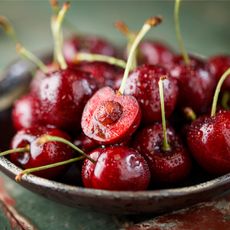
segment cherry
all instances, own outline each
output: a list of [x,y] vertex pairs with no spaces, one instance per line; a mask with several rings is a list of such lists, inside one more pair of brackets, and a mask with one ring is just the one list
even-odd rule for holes
[[210,72],[207,63],[199,58],[191,56],[189,56],[190,60],[189,64],[185,64],[183,56],[176,56],[173,61],[173,65],[171,66],[170,73],[172,77],[178,80],[179,91],[178,102],[179,106],[183,108],[184,107],[190,107],[197,113],[202,113],[206,112],[211,102],[216,82],[213,76]]
[[150,179],[150,175],[149,168],[147,163],[140,153],[133,149],[127,147],[116,146],[112,147],[102,148],[97,149],[90,153],[90,157],[96,161],[95,165],[87,159],[85,161],[82,170],[82,178],[84,186],[88,188],[102,189],[123,191],[127,190],[131,191],[146,190],[149,184]]
[[149,126],[144,128],[137,133],[136,137],[133,141],[133,146],[145,157],[148,162],[150,169],[152,181],[153,183],[157,182],[163,184],[171,183],[175,183],[183,180],[187,176],[190,171],[191,163],[187,152],[183,146],[179,138],[175,133],[175,132],[170,126],[166,127],[165,114],[164,98],[163,89],[163,80],[164,79],[160,78],[159,83],[159,88],[161,105],[162,119],[162,125],[158,123]]
[[88,152],[92,150],[97,148],[98,147],[98,143],[97,143],[93,140],[88,137],[83,133],[81,133],[76,139],[75,137],[74,144],[85,152]]
[[166,113],[166,117],[169,117],[172,113],[176,105],[178,93],[177,81],[170,76],[167,70],[163,67],[151,65],[142,65],[135,69],[129,76],[126,86],[125,90],[125,94],[134,96],[138,101],[140,105],[142,111],[143,123],[150,123],[154,121],[157,121],[161,119],[161,115],[160,100],[158,86],[158,82],[161,76],[166,76],[166,80],[164,81],[165,103]]
[[[208,62],[210,69],[211,72],[214,76],[217,82],[223,74],[230,66],[230,56],[224,55],[217,55],[210,58],[209,58]],[[223,85],[222,90],[225,91],[230,91],[230,78],[227,78]]]
[[[50,142],[43,144],[38,144],[37,139],[46,133],[48,135],[61,137],[69,140],[69,136],[64,132],[54,128],[47,128],[39,126],[35,126],[28,129],[24,129],[16,133],[12,140],[11,147],[12,145],[13,151],[16,149],[14,154],[10,154],[10,160],[16,165],[25,169],[47,165],[48,164],[60,162],[66,160],[71,159],[73,155],[73,151],[66,145],[62,143],[54,142]],[[65,171],[66,167],[63,166],[50,169],[39,172],[36,172],[35,174],[42,177],[51,179],[56,177],[61,174]],[[28,150],[21,153],[17,153],[17,148],[24,148],[26,147],[29,146]]]
[[91,53],[96,54],[101,54],[109,56],[116,56],[117,51],[116,50],[109,42],[104,39],[100,37],[94,36],[87,36],[73,35],[72,37],[64,41],[63,48],[63,53],[66,60],[68,64],[73,64],[75,59],[76,54],[79,52]]
[[99,142],[104,144],[108,144],[120,142],[129,137],[130,137],[137,128],[140,122],[141,114],[140,108],[138,103],[136,99],[132,96],[125,95],[127,96],[122,95],[124,91],[125,85],[132,62],[133,57],[136,48],[142,38],[151,27],[158,24],[161,20],[160,18],[157,17],[147,20],[137,36],[131,48],[130,54],[124,74],[122,82],[119,90],[117,94],[110,87],[105,87],[96,92],[92,98],[88,101],[85,107],[83,112],[81,124],[83,131],[85,135]]
[[38,125],[40,124],[39,115],[40,111],[38,101],[33,95],[29,94],[28,94],[15,101],[12,112],[12,120],[14,127],[16,130],[20,130],[26,128],[30,128],[34,126],[34,125]]
[[187,142],[190,150],[195,158],[202,167],[208,172],[214,174],[219,175],[230,172],[230,144],[229,140],[230,134],[230,111],[220,111],[216,114],[217,103],[220,90],[221,86],[226,78],[230,75],[230,67],[225,73],[224,73],[220,79],[216,89],[214,97],[212,106],[211,117],[206,116],[200,117],[192,123],[187,132]]

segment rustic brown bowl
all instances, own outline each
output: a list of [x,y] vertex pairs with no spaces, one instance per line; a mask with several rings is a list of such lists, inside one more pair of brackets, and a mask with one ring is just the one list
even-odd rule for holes
[[[177,188],[149,190],[149,191],[134,192],[106,191],[102,190],[88,189],[74,185],[69,185],[65,183],[48,180],[31,175],[24,176],[20,184],[26,188],[50,199],[73,207],[82,207],[109,213],[126,214],[144,214],[151,213],[158,214],[182,208],[217,197],[222,195],[230,190],[230,173],[217,178],[212,178],[202,173],[193,175],[185,185],[181,185]],[[13,134],[11,127],[10,114],[10,108],[11,104],[15,99],[28,85],[33,66],[28,63],[21,61],[17,61],[8,67],[0,78],[0,125],[1,129],[0,140],[0,149],[6,149],[9,141]],[[17,174],[22,170],[3,157],[0,159],[0,170],[11,178],[14,179]]]

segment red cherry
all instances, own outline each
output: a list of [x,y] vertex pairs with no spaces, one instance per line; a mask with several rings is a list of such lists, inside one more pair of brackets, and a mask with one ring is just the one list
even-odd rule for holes
[[92,150],[97,148],[98,147],[98,143],[97,143],[93,140],[88,137],[83,133],[82,133],[74,140],[74,144],[83,151],[86,152],[88,152]]
[[64,41],[63,50],[64,56],[67,62],[67,63],[72,64],[75,57],[78,52],[84,52],[88,53],[101,54],[109,56],[116,56],[116,49],[109,42],[102,38],[95,36],[83,36],[73,35],[72,37]]
[[114,90],[108,87],[104,87],[96,92],[90,100],[87,103],[84,109],[82,117],[81,125],[84,133],[87,136],[98,142],[105,144],[108,144],[120,142],[126,139],[132,135],[137,128],[140,122],[141,117],[141,113],[139,105],[135,98],[131,96],[125,96],[116,94]]
[[149,184],[150,178],[150,174],[148,165],[144,158],[139,154],[136,150],[125,147],[109,147],[107,148],[94,150],[94,151],[90,153],[90,157],[94,159],[96,162],[95,164],[87,159],[85,161],[82,170],[82,179],[85,187],[98,189],[115,190],[123,191],[127,190],[134,191],[142,190],[146,190]]
[[196,57],[191,57],[190,55],[190,60],[189,64],[185,64],[184,60],[182,56],[176,56],[173,61],[173,65],[171,66],[170,71],[171,76],[178,80],[179,92],[178,102],[181,107],[190,107],[197,113],[201,113],[205,112],[208,108],[212,100],[213,95],[216,82],[213,76],[210,72],[208,66],[206,62]]
[[152,125],[142,129],[137,133],[136,137],[133,141],[133,147],[137,149],[146,159],[149,165],[151,174],[152,182],[154,183],[156,182],[165,184],[170,183],[175,183],[183,180],[189,173],[191,168],[191,164],[190,159],[187,152],[183,146],[180,140],[171,127],[167,127],[166,131],[168,140],[170,146],[170,150],[164,151],[162,147],[163,145],[163,133],[162,124],[156,123]]
[[190,150],[195,158],[198,162],[206,171],[210,173],[219,175],[224,174],[230,172],[230,111],[219,111],[215,116],[211,117],[205,116],[201,117],[194,121],[188,129],[187,134],[187,142]]
[[172,62],[174,55],[173,51],[165,44],[155,41],[148,40],[141,42],[141,43],[138,50],[139,54],[139,59],[138,63],[144,64],[157,65],[166,66],[170,63]]
[[[10,160],[17,165],[25,169],[31,168],[38,167],[71,159],[73,156],[73,152],[71,148],[64,144],[59,142],[48,142],[41,145],[37,143],[37,139],[46,133],[48,135],[61,137],[69,140],[69,136],[64,132],[54,128],[47,128],[36,126],[32,128],[28,129],[24,129],[16,133],[12,140],[11,146],[13,149],[18,148],[22,148],[28,145],[30,146],[30,151],[23,153],[15,153],[10,155]],[[60,166],[55,168],[49,169],[43,171],[35,172],[34,174],[42,177],[51,179],[56,177],[65,171],[66,167],[64,166]]]
[[36,95],[38,97],[40,108],[40,116],[44,124],[54,125],[59,128],[69,130],[75,130],[79,129],[82,112],[85,105],[87,101],[92,95],[97,88],[96,81],[87,73],[76,69],[66,68],[68,69],[56,71],[49,74],[40,82],[39,89]]
[[40,123],[39,118],[39,114],[40,110],[37,98],[30,94],[28,94],[15,101],[12,112],[12,119],[13,125],[16,130],[19,130],[32,127],[35,125],[39,125]]
[[[219,80],[222,75],[230,66],[230,56],[224,55],[219,55],[217,56],[216,56],[209,58],[208,62],[210,69],[211,72],[214,76],[216,80],[216,81],[220,81]],[[228,77],[224,82],[222,88],[223,91],[230,91],[230,78]]]
[[175,107],[177,99],[178,91],[177,81],[170,76],[168,72],[165,68],[159,66],[149,65],[142,65],[134,70],[130,75],[127,81],[125,89],[125,95],[131,95],[135,97],[139,103],[142,111],[143,119],[143,123],[150,123],[154,121],[158,121],[161,120],[161,114],[160,99],[158,85],[159,79],[164,75],[166,79],[163,84],[164,84],[165,104],[166,117],[169,117],[173,111]]
[[102,62],[84,62],[79,65],[79,67],[80,69],[86,72],[88,72],[96,79],[99,86],[100,87],[109,86],[113,88],[114,88],[115,84],[115,82],[118,78],[122,78],[123,72],[123,70],[119,68],[109,64]]

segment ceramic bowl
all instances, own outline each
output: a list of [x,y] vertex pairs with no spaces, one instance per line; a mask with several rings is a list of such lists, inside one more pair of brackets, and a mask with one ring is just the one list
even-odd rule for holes
[[[176,188],[159,188],[152,190],[136,192],[106,191],[102,190],[88,189],[82,187],[78,185],[71,185],[66,178],[62,178],[59,182],[44,179],[31,175],[25,175],[20,183],[24,187],[32,191],[57,202],[65,204],[74,207],[82,207],[103,212],[121,214],[143,214],[152,213],[157,214],[179,209],[214,198],[219,197],[230,190],[230,173],[217,178],[211,178],[198,169],[186,183]],[[10,108],[12,103],[21,92],[27,88],[34,66],[24,61],[16,61],[7,68],[0,79],[0,125],[1,129],[0,140],[0,149],[6,149],[9,142],[13,134],[10,118]],[[0,170],[11,178],[14,179],[17,174],[22,170],[3,157],[0,159]]]

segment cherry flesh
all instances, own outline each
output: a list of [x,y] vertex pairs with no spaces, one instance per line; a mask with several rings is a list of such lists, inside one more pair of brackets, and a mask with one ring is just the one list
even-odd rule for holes
[[81,36],[73,35],[73,36],[65,41],[64,40],[63,49],[63,53],[66,60],[68,64],[73,64],[74,60],[75,57],[78,52],[83,52],[87,53],[100,54],[110,56],[116,56],[116,50],[114,46],[104,39],[96,36]]
[[125,94],[134,96],[138,101],[142,111],[142,119],[144,123],[150,123],[154,121],[158,121],[161,120],[161,114],[160,99],[158,85],[159,79],[163,76],[167,77],[164,81],[164,93],[166,117],[169,117],[173,111],[176,105],[177,100],[178,90],[177,81],[170,76],[167,70],[163,67],[151,65],[142,65],[137,68],[130,74],[126,84],[125,90]]
[[[223,74],[230,66],[230,56],[224,55],[220,55],[212,57],[208,60],[208,62],[210,69],[211,72],[214,76],[217,82],[218,82],[220,78]],[[230,78],[228,77],[224,82],[222,87],[222,91],[230,91]]]
[[76,69],[68,68],[64,70],[60,70],[53,72],[49,74],[40,82],[39,89],[36,95],[38,98],[40,106],[40,116],[44,124],[53,125],[61,129],[74,131],[80,129],[80,124],[82,112],[87,101],[92,95],[97,88],[97,84],[90,74]]
[[[30,146],[30,151],[23,153],[15,153],[10,155],[10,159],[14,164],[25,169],[31,168],[38,167],[71,159],[73,156],[73,152],[71,148],[64,144],[59,142],[48,142],[44,144],[38,144],[37,141],[38,138],[45,134],[53,136],[56,136],[64,138],[68,140],[70,139],[68,135],[64,132],[57,129],[51,127],[47,128],[39,126],[35,126],[28,129],[24,129],[16,133],[12,140],[11,147],[14,148],[22,148],[28,145]],[[65,170],[67,166],[60,166],[51,169],[47,169],[43,171],[36,172],[33,174],[46,178],[51,179],[56,177],[62,174]]]
[[84,134],[90,138],[100,143],[105,144],[109,144],[121,142],[129,138],[134,132],[137,128],[140,122],[141,117],[141,113],[139,105],[137,101],[134,97],[130,96],[125,96],[116,94],[114,90],[109,87],[104,87],[96,92],[89,100],[86,105],[83,112],[81,124]]
[[171,127],[167,127],[167,136],[169,144],[171,149],[168,151],[164,151],[162,147],[163,145],[163,134],[162,125],[158,122],[139,131],[133,141],[133,147],[136,149],[144,156],[148,163],[150,168],[152,183],[170,184],[182,181],[189,173],[191,168],[191,163],[188,154],[182,144],[180,140],[177,136],[174,131]]
[[88,155],[96,161],[95,164],[87,159],[85,161],[82,170],[82,178],[84,186],[88,188],[103,189],[110,190],[125,191],[129,190],[130,191],[146,190],[149,184],[150,179],[150,175],[149,168],[147,163],[140,153],[133,149],[126,147],[116,146],[110,147],[97,149],[92,152]]
[[192,123],[188,129],[187,134],[187,142],[190,150],[193,155],[199,164],[209,173],[219,175],[224,174],[230,172],[230,111],[219,111],[215,116],[211,117],[205,116],[199,118]]
[[182,56],[176,56],[173,61],[172,65],[170,68],[170,72],[171,76],[178,80],[179,92],[178,102],[180,107],[190,107],[197,113],[202,113],[206,112],[212,100],[216,83],[215,79],[209,70],[208,66],[206,62],[196,57],[190,56],[190,62],[187,66],[185,63]]
[[173,51],[165,44],[155,41],[148,40],[141,42],[141,43],[138,50],[138,55],[139,59],[138,63],[143,64],[157,65],[166,66],[170,63],[172,62],[174,55]]

